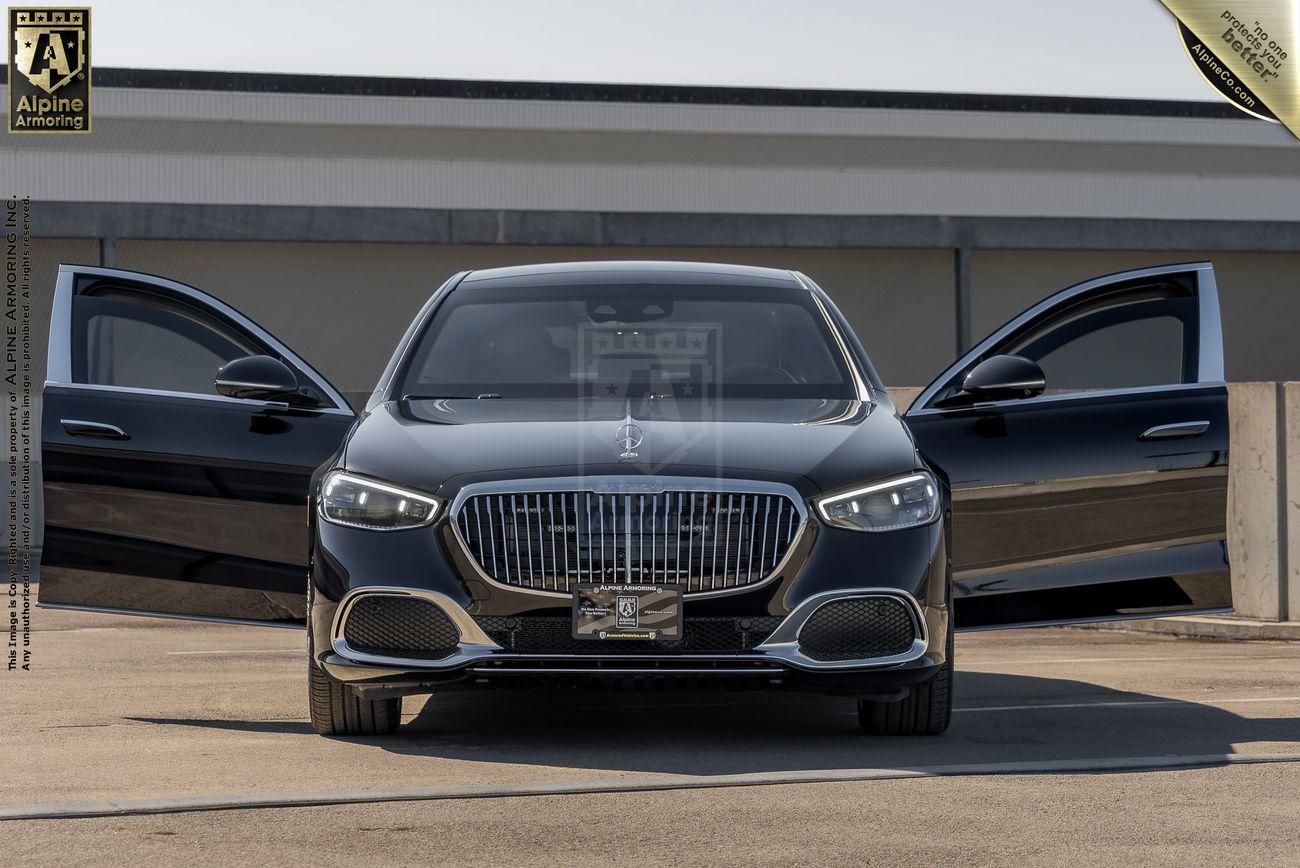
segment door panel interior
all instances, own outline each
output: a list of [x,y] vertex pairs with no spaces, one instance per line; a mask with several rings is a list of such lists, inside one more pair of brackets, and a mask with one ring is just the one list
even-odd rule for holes
[[[44,470],[45,539],[40,573],[39,604],[293,625],[304,618],[308,544],[306,505],[311,474],[335,452],[355,418],[338,393],[285,347],[242,316],[196,290],[162,279],[113,269],[61,268],[51,332],[49,376],[45,387],[42,450]],[[217,365],[246,354],[274,354],[291,367],[318,405],[308,409],[218,395],[212,385]]]
[[[1231,608],[1231,592],[1226,553],[1228,423],[1213,274],[1207,263],[1117,274],[1068,289],[1017,318],[984,341],[922,393],[906,417],[927,460],[948,476],[953,495],[952,559],[957,628],[962,629],[1137,617]],[[982,403],[962,402],[963,375],[986,357],[1008,353],[1022,354],[1043,366],[1048,388],[1041,396]],[[1127,340],[1117,339],[1115,329],[1132,329]]]

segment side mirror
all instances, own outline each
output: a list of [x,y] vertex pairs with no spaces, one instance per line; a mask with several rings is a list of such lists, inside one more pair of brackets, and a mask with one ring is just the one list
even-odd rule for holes
[[963,393],[979,400],[1000,400],[1032,397],[1042,393],[1046,387],[1045,375],[1039,365],[1030,359],[1016,355],[998,355],[985,359],[969,371],[963,382]]
[[277,359],[262,355],[255,355],[232,360],[217,370],[214,386],[219,394],[233,398],[275,401],[293,401],[298,398],[299,386],[296,374],[286,365]]

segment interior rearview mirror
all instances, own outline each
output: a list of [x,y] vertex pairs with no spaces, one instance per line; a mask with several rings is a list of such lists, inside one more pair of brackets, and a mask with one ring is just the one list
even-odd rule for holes
[[280,360],[264,355],[255,355],[232,360],[218,369],[215,379],[215,389],[219,394],[233,398],[291,402],[298,403],[299,389],[298,379],[292,370]]
[[1045,375],[1037,363],[1025,357],[1016,355],[997,355],[985,359],[968,372],[963,382],[963,393],[979,400],[999,400],[1032,397],[1042,393],[1046,387]]

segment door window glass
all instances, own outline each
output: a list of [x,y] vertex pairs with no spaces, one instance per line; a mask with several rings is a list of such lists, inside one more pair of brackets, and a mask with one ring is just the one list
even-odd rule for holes
[[1058,315],[998,349],[997,353],[1013,353],[1033,360],[1043,369],[1047,386],[1046,394],[1062,394],[1082,391],[1124,389],[1178,384],[1196,381],[1195,297],[1156,292],[1117,302],[1114,298],[1094,301]]
[[236,358],[266,352],[249,337],[203,311],[153,293],[117,287],[95,287],[91,292],[76,295],[73,309],[74,379],[84,383],[215,395],[213,383],[218,367]]

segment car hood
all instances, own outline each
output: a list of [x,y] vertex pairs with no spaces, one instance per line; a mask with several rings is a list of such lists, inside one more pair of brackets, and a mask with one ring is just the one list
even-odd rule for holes
[[[920,465],[911,436],[897,414],[857,400],[725,400],[712,403],[645,401],[636,402],[552,400],[446,399],[385,402],[374,407],[357,424],[345,448],[343,463],[347,470],[449,497],[468,482],[513,478],[614,474],[748,478],[787,482],[806,495],[834,490],[916,468]],[[624,425],[632,425],[641,441],[629,448],[617,440]]]

